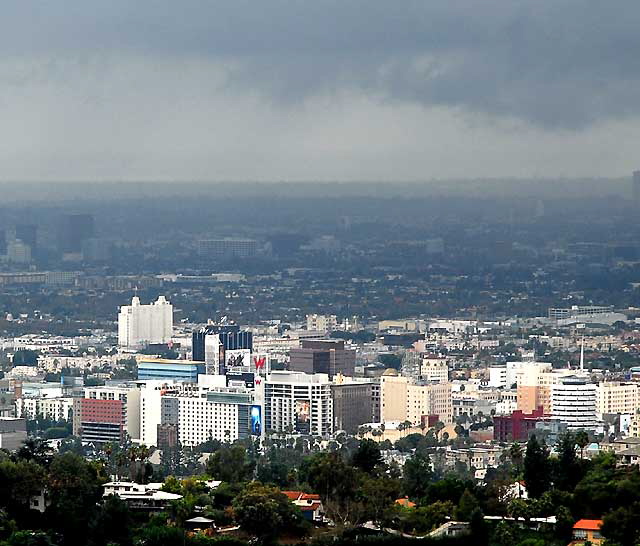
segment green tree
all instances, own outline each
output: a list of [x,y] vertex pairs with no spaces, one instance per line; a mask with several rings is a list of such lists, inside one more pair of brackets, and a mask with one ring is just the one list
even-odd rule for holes
[[32,461],[43,466],[48,466],[51,461],[52,451],[46,440],[39,438],[28,438],[16,453],[16,459],[27,461]]
[[97,511],[94,518],[90,521],[88,546],[106,546],[110,544],[116,544],[120,546],[127,546],[132,544],[132,532],[133,520],[127,504],[117,496],[110,495],[103,503]]
[[51,505],[47,512],[52,528],[62,533],[66,542],[78,544],[85,544],[87,535],[88,523],[93,516],[93,511],[101,497],[101,488],[95,467],[76,454],[69,452],[55,457],[50,465],[48,487],[50,493]]
[[580,449],[580,459],[582,460],[584,457],[584,450],[587,445],[589,445],[589,438],[588,433],[584,430],[580,430],[576,432],[575,438],[575,442]]
[[471,517],[474,511],[479,508],[479,503],[475,496],[466,488],[460,499],[455,511],[455,517],[457,521],[471,522]]
[[623,506],[611,511],[603,517],[603,523],[601,529],[601,533],[608,541],[621,546],[634,546],[640,543],[640,518],[637,517],[640,512],[640,502],[636,502],[630,505]]
[[331,519],[338,524],[358,524],[364,516],[365,510],[359,492],[362,476],[356,469],[346,464],[340,454],[333,452],[329,453],[325,452],[314,455],[305,461],[300,469],[301,481],[306,481],[311,487],[313,491],[320,495],[325,509]]
[[549,462],[548,451],[545,445],[538,442],[534,433],[530,438],[527,444],[524,461],[524,478],[529,496],[532,498],[537,498],[550,488],[550,466]]
[[517,442],[514,442],[509,449],[509,455],[514,466],[517,475],[521,475],[523,468],[523,462],[524,452],[521,445]]
[[9,537],[7,541],[2,543],[5,546],[58,546],[46,532],[42,531],[20,530],[22,531],[16,531]]
[[300,532],[304,527],[302,516],[300,512],[279,489],[252,481],[233,501],[233,507],[237,522],[246,532],[263,540],[275,539],[286,531]]
[[382,520],[387,510],[393,505],[400,495],[401,487],[400,481],[386,476],[373,477],[368,475],[363,477],[359,492],[363,499],[367,512],[367,519],[377,523]]
[[224,445],[210,456],[206,463],[206,473],[213,478],[219,480],[231,483],[243,482],[251,479],[254,467],[248,457],[246,449],[241,444],[235,444],[231,445]]
[[378,443],[370,439],[364,439],[366,440],[361,440],[358,448],[353,455],[351,459],[351,464],[369,474],[373,473],[375,468],[382,463],[382,457]]
[[417,453],[405,462],[403,469],[403,482],[406,495],[413,499],[424,497],[433,479],[433,471],[431,467],[431,463],[429,455]]

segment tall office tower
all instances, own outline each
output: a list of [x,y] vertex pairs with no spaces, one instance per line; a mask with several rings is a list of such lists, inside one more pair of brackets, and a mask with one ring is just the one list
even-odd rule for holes
[[632,195],[635,206],[640,206],[640,170],[638,170],[633,172],[632,189]]
[[37,252],[37,226],[30,224],[19,224],[15,226],[15,238],[19,240],[30,247],[32,256],[35,256]]
[[375,384],[372,382],[356,381],[338,376],[332,385],[333,415],[334,431],[343,430],[350,434],[356,434],[359,426],[366,423],[377,422],[376,415],[374,409],[374,392]]
[[82,245],[85,240],[94,237],[95,233],[94,220],[94,216],[87,214],[73,214],[63,216],[58,227],[58,250],[63,254],[80,254],[82,251]]
[[121,307],[118,318],[118,342],[120,346],[132,348],[142,347],[147,344],[168,343],[173,335],[173,307],[163,296],[159,296],[157,301],[147,305],[142,305],[138,297],[133,297],[131,305]]
[[350,349],[345,349],[345,344],[343,340],[301,340],[301,348],[290,349],[290,363],[289,367],[291,371],[296,371],[310,374],[319,373],[327,374],[331,380],[338,374],[349,376],[353,376],[355,367],[355,351]]
[[250,360],[253,347],[253,332],[245,330],[240,330],[240,326],[233,324],[209,324],[192,333],[192,360],[205,363],[207,375],[225,375],[227,371],[249,371],[251,365]]
[[597,427],[596,412],[596,385],[588,382],[586,377],[575,375],[562,378],[557,384],[553,385],[551,402],[552,410],[552,417],[567,425],[568,430],[593,430]]

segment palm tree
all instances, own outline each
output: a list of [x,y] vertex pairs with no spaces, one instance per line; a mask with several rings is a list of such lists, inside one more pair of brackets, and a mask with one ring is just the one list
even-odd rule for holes
[[149,448],[146,445],[142,444],[137,448],[138,457],[141,467],[141,479],[143,483],[146,483],[146,478],[147,462],[150,452]]
[[127,451],[127,455],[129,460],[129,476],[131,481],[135,481],[136,476],[137,472],[137,466],[136,462],[138,458],[138,450],[135,446],[131,446]]
[[115,458],[116,469],[116,477],[117,479],[121,478],[122,474],[122,469],[126,466],[127,462],[127,457],[124,451],[118,451]]
[[576,444],[580,447],[580,458],[583,459],[583,455],[584,449],[589,443],[589,438],[587,432],[583,430],[578,430],[575,435],[575,440]]
[[518,470],[519,473],[520,471],[523,460],[524,453],[523,448],[518,442],[514,442],[509,449],[509,455],[514,465]]

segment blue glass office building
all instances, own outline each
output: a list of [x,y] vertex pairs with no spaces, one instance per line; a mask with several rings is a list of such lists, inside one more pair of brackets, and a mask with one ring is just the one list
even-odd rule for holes
[[174,360],[150,358],[146,358],[138,361],[138,380],[174,380],[192,382],[197,382],[199,374],[205,374],[205,367],[204,363],[184,360]]

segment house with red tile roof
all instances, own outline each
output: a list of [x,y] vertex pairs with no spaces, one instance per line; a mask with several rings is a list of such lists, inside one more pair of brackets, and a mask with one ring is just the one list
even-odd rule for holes
[[319,494],[307,493],[299,491],[282,491],[289,499],[294,504],[302,511],[304,517],[309,521],[316,523],[321,523],[325,521],[324,514],[324,509]]
[[602,519],[581,519],[575,523],[573,529],[573,540],[570,545],[576,546],[584,544],[588,542],[594,545],[599,545],[603,543],[604,539],[600,532],[600,528],[602,525]]

